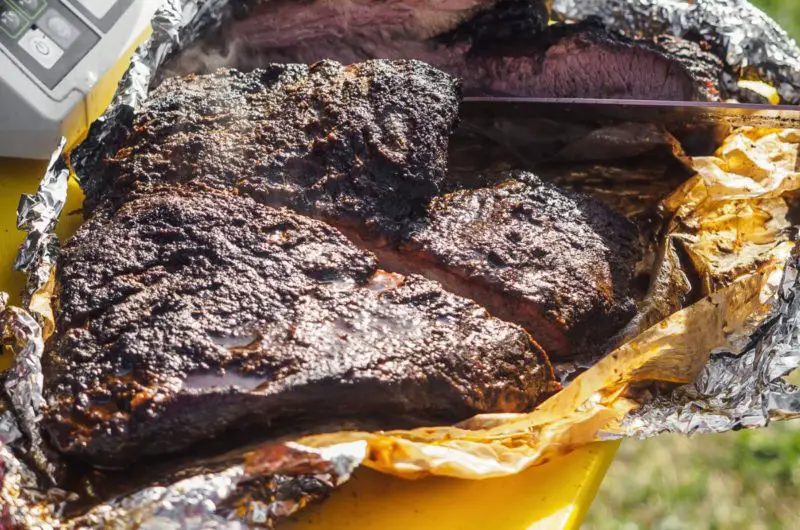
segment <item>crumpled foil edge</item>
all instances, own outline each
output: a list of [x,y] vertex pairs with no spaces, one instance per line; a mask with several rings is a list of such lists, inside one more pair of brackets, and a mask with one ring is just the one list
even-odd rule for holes
[[[50,160],[44,176],[35,194],[26,194],[21,197],[17,212],[17,228],[27,233],[25,240],[17,255],[13,269],[25,272],[27,280],[23,295],[23,303],[25,307],[31,307],[37,292],[44,288],[48,283],[55,265],[59,248],[59,241],[54,232],[56,224],[66,202],[68,181],[70,172],[63,155],[67,139],[62,137]],[[44,313],[33,310],[41,324],[48,320],[52,321],[52,316],[47,314],[48,309],[44,309]]]
[[[289,442],[283,444],[269,445],[252,453],[247,461],[218,472],[197,475],[166,486],[157,486],[146,488],[127,496],[97,507],[70,523],[70,528],[110,528],[169,527],[214,529],[219,528],[271,528],[279,520],[291,515],[311,501],[320,499],[348,480],[366,455],[366,442],[344,443],[322,449],[315,449]],[[268,476],[269,498],[252,498],[244,491],[237,500],[237,488]],[[314,482],[314,492],[303,483],[309,480]],[[261,459],[265,465],[258,465]]]
[[647,438],[665,432],[688,434],[722,432],[743,428],[765,427],[773,420],[784,420],[800,417],[800,388],[785,381],[785,377],[800,367],[800,256],[796,251],[786,266],[781,280],[774,311],[760,326],[751,342],[741,352],[715,351],[694,382],[676,389],[666,395],[657,397],[626,417],[618,431],[601,436],[601,439],[615,439],[624,437]]

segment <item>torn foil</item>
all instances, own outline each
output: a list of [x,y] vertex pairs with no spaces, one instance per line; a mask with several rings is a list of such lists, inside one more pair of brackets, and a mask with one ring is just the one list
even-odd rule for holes
[[[797,154],[796,132],[746,130],[733,135],[715,156],[691,160],[700,176],[671,192],[661,206],[666,223],[656,278],[684,278],[680,300],[667,288],[660,310],[666,318],[639,323],[631,340],[582,374],[565,389],[531,413],[481,415],[454,426],[374,433],[347,432],[305,437],[293,443],[271,445],[252,452],[246,461],[163,485],[149,486],[94,507],[77,519],[60,521],[67,528],[203,527],[217,528],[265,526],[328,494],[360,464],[407,478],[432,474],[466,478],[483,478],[512,474],[594,440],[623,436],[649,436],[660,431],[703,432],[762,425],[769,421],[799,414],[800,393],[780,378],[800,364],[797,345],[797,253],[787,217],[760,214],[782,210],[782,194],[798,190],[798,179],[789,161]],[[93,125],[87,140],[70,155],[79,176],[105,174],[97,168],[116,151],[166,57],[187,45],[196,36],[215,27],[248,1],[168,0],[153,20],[154,35],[138,49],[107,113]],[[5,471],[0,498],[19,512],[16,521],[37,522],[28,526],[47,527],[63,505],[63,493],[35,489],[35,476],[5,444],[0,449],[0,463]],[[738,36],[731,45],[731,64],[752,65],[768,79],[780,78],[794,53],[779,34],[774,49],[752,51]],[[24,387],[33,389],[30,396],[19,395],[17,402],[28,411],[5,411],[0,417],[0,440],[23,440],[32,427],[18,418],[36,418],[35,369],[30,369]],[[707,281],[696,287],[684,273],[677,251],[693,244],[692,264]],[[689,3],[662,1],[663,9],[690,12]],[[743,254],[748,263],[737,262],[734,251],[740,243],[757,247]],[[707,2],[692,15],[708,27]],[[736,216],[716,207],[743,200]],[[794,97],[792,76],[782,88],[785,100]],[[714,250],[719,242],[730,244],[723,261]],[[734,30],[724,26],[707,34],[726,35]],[[30,329],[27,336],[29,345],[42,338]],[[37,248],[34,232],[30,232],[28,248]],[[44,208],[42,213],[56,220],[58,212]],[[746,19],[752,11],[729,13]],[[95,179],[83,179],[82,186],[94,186]],[[776,61],[758,62],[772,52]],[[749,223],[734,221],[744,212]],[[582,2],[589,7],[603,2]],[[39,234],[52,234],[51,227]]]
[[746,0],[553,0],[553,11],[562,18],[569,20],[599,19],[607,26],[633,36],[653,37],[665,33],[691,40],[700,40],[709,44],[711,48],[739,78],[762,80],[774,85],[783,101],[790,104],[800,104],[800,49],[792,38],[770,18]]
[[764,427],[772,420],[782,420],[800,417],[800,389],[782,379],[800,366],[800,307],[798,267],[800,263],[796,255],[789,266],[778,291],[779,303],[776,311],[762,327],[762,335],[741,353],[724,351],[713,354],[694,382],[655,399],[624,419],[619,427],[600,438],[636,437],[645,438],[664,432],[696,433],[723,432],[740,428]]
[[138,528],[201,528],[205,529],[250,528],[272,528],[275,522],[294,513],[308,503],[325,497],[334,489],[348,480],[365,455],[366,444],[361,442],[334,445],[317,451],[294,443],[270,445],[250,453],[242,463],[217,472],[202,474],[164,486],[153,486],[94,508],[84,515],[68,523],[67,528],[98,528],[119,530]]
[[[19,308],[6,306],[8,298],[5,293],[0,293],[0,349],[10,348],[14,355],[13,366],[3,374],[3,391],[0,395],[0,528],[54,528],[56,524],[52,509],[46,499],[48,494],[36,471],[52,471],[41,450],[42,444],[37,424],[39,411],[42,403],[42,388],[41,355],[44,348],[39,325],[30,314]],[[22,460],[21,455],[27,455],[28,459]]]

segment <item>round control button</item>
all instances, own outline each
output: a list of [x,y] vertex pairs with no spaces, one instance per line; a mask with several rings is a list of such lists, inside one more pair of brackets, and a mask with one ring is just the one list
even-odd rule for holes
[[51,52],[49,45],[45,42],[36,38],[32,43],[37,52],[43,56],[48,56]]
[[12,27],[16,27],[21,25],[22,21],[20,17],[16,12],[12,11],[5,11],[0,17],[4,22]]

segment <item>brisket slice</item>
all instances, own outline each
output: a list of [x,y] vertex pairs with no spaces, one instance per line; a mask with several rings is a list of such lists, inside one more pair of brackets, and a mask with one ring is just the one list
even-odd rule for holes
[[[548,26],[545,2],[515,0],[474,2],[451,0],[426,6],[424,11],[419,11],[419,0],[392,2],[361,0],[353,2],[324,2],[319,0],[311,4],[289,1],[264,3],[246,18],[233,24],[223,40],[228,50],[215,53],[221,60],[216,63],[245,68],[272,63],[313,63],[326,58],[348,63],[373,59],[419,59],[461,79],[465,95],[506,95],[550,97],[613,98],[680,100],[716,100],[727,97],[722,61],[699,44],[676,37],[660,36],[653,39],[632,39],[592,21]],[[187,55],[183,70],[199,67],[193,57],[215,55],[205,48]]]
[[104,175],[92,177],[86,186],[86,213],[90,213],[102,202],[118,205],[132,192],[141,193],[164,183],[191,182],[217,188],[240,187],[267,203],[291,205],[294,209],[318,217],[354,221],[387,230],[399,220],[406,219],[439,192],[439,185],[445,176],[447,144],[457,118],[460,96],[458,84],[448,75],[418,61],[370,61],[346,67],[327,61],[313,65],[274,65],[252,72],[222,71],[212,75],[168,79],[154,91],[133,132]]
[[720,100],[722,64],[717,57],[705,51],[696,43],[673,37],[661,37],[650,41],[630,39],[591,22],[578,24],[554,25],[539,34],[522,33],[494,41],[484,38],[474,44],[469,51],[463,72],[449,72],[463,79],[465,95],[507,95],[570,98],[599,98],[677,100]]
[[144,457],[175,452],[235,429],[343,421],[356,428],[361,420],[374,428],[376,416],[385,428],[396,426],[400,418],[411,418],[414,424],[454,422],[482,412],[522,412],[532,408],[556,388],[551,368],[544,354],[523,329],[491,317],[475,303],[444,291],[438,284],[417,276],[403,276],[379,270],[374,256],[353,246],[338,231],[322,223],[230,193],[170,187],[130,201],[109,218],[89,220],[64,247],[57,274],[57,332],[49,344],[44,363],[48,407],[43,424],[57,449],[99,465],[124,465]]
[[493,187],[456,191],[433,200],[424,219],[411,224],[401,243],[375,249],[381,263],[395,270],[422,274],[441,283],[447,290],[477,301],[497,317],[520,325],[529,330],[553,360],[585,353],[594,356],[605,353],[609,339],[631,319],[635,311],[631,288],[635,267],[641,256],[637,228],[626,218],[586,195],[563,190],[541,181],[529,173],[519,172],[506,175],[505,181]]

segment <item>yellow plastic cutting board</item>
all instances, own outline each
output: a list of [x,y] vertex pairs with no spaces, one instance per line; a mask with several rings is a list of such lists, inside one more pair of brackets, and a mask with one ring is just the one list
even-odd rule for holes
[[[617,442],[590,445],[542,466],[530,469],[515,476],[479,481],[433,478],[416,481],[405,481],[366,470],[358,471],[353,478],[324,503],[308,508],[280,527],[295,530],[345,529],[352,530],[467,530],[476,529],[499,530],[570,530],[579,528],[618,447]],[[12,294],[12,303],[18,303],[24,280],[23,274],[12,271],[11,266],[24,234],[16,230],[16,209],[21,193],[34,193],[46,168],[46,162],[5,159],[0,158],[0,290]],[[128,62],[126,57],[101,81],[89,99],[90,118],[95,120],[107,105]],[[57,230],[62,240],[69,237],[81,223],[82,194],[76,183],[71,181],[68,199]],[[85,133],[85,124],[68,139],[71,146]],[[9,359],[0,359],[0,370],[8,365]]]

